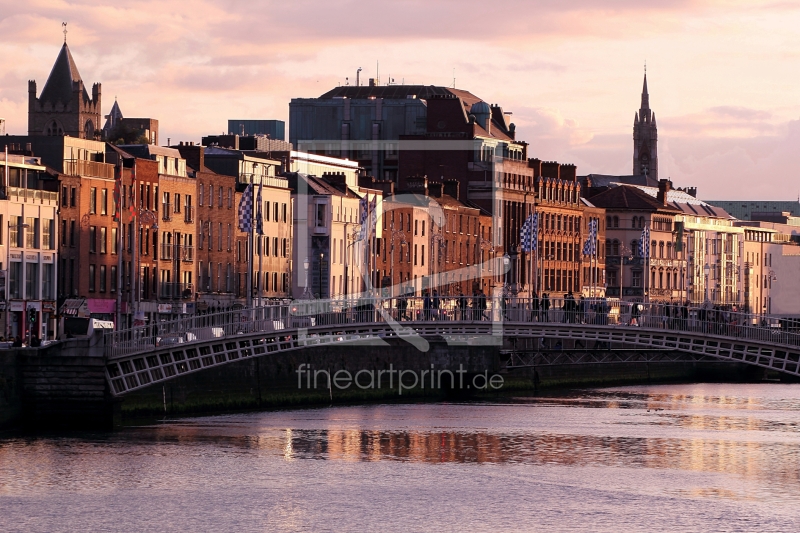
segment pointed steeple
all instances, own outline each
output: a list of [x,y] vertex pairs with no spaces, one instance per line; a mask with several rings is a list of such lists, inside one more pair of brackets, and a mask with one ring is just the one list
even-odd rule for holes
[[[43,102],[50,102],[54,104],[60,101],[65,105],[72,100],[73,83],[82,81],[76,65],[69,50],[67,43],[65,41],[52,69],[39,99]],[[90,99],[84,87],[84,99]]]
[[644,78],[642,95],[641,102],[641,110],[649,110],[649,96],[647,84],[646,72],[645,70]]
[[638,124],[639,122],[639,114],[637,111],[635,114],[634,125]]

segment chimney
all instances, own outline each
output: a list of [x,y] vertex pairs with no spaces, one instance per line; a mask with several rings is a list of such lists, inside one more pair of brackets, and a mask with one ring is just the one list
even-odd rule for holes
[[532,158],[528,160],[528,166],[533,169],[533,177],[536,178],[542,175],[542,161],[537,158]]
[[[337,186],[346,187],[346,175],[343,173],[326,173],[322,175],[331,185]],[[367,188],[371,188],[371,183],[367,185],[360,182],[363,180],[358,180],[360,181],[359,185]]]
[[444,184],[440,182],[428,182],[428,194],[430,197],[441,198]]
[[668,179],[659,179],[659,189],[657,195],[658,201],[664,205],[667,205],[667,194],[671,189],[671,181]]
[[412,176],[407,178],[406,179],[406,186],[409,191],[415,193],[421,194],[427,196],[428,184],[427,176]]
[[376,86],[374,78],[369,78],[369,85],[370,87],[374,87]]
[[576,182],[577,180],[576,166],[573,164],[560,164],[560,177],[564,180],[569,181]]
[[458,200],[460,191],[460,182],[455,179],[449,179],[444,181],[444,193]]
[[555,179],[560,179],[560,165],[556,162],[545,161],[541,163],[541,175],[546,178]]
[[182,158],[185,159],[188,166],[196,171],[204,172],[204,153],[205,147],[201,146],[190,146],[186,143],[181,143],[178,148]]
[[697,187],[687,187],[686,190],[687,194],[691,195],[691,196],[696,198],[697,196]]

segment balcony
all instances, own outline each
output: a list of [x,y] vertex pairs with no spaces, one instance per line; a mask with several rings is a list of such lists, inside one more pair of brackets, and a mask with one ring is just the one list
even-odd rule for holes
[[8,186],[5,191],[5,194],[0,190],[0,199],[6,199],[15,202],[29,203],[49,205],[57,205],[58,201],[58,193],[49,191],[37,190]]
[[180,246],[180,257],[182,261],[187,262],[192,262],[194,255],[194,246]]
[[159,285],[159,297],[163,299],[191,299],[194,294],[193,284],[189,283],[165,282],[161,282]]
[[167,261],[172,260],[173,253],[172,255],[173,243],[160,243],[160,259]]
[[75,176],[97,177],[108,179],[114,179],[114,166],[106,163],[91,161],[70,159],[72,160],[64,160],[64,174]]

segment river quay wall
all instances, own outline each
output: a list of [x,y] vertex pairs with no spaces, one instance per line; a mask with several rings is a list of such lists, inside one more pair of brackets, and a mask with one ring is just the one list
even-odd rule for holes
[[[141,417],[171,416],[338,403],[450,399],[461,400],[493,395],[557,388],[679,381],[759,381],[765,376],[760,369],[729,363],[642,363],[524,368],[509,372],[503,371],[499,345],[449,345],[442,339],[429,339],[429,350],[424,352],[400,340],[393,340],[382,346],[330,345],[248,359],[190,374],[117,398],[111,396],[104,374],[104,357],[100,336],[92,339],[72,339],[42,348],[20,348],[0,351],[0,427],[17,426],[51,429],[111,428]],[[398,379],[403,379],[404,387],[398,387]]]

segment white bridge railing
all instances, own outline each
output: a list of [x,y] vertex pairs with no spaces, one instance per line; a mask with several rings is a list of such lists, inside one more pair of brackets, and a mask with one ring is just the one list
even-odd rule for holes
[[343,330],[354,326],[381,323],[395,327],[414,327],[414,323],[449,322],[507,321],[517,323],[562,323],[617,327],[640,327],[674,331],[683,331],[760,341],[791,346],[800,346],[800,323],[776,317],[736,312],[730,310],[660,303],[611,302],[603,299],[584,300],[472,297],[434,297],[427,298],[368,298],[272,302],[260,307],[197,315],[106,333],[106,348],[109,359],[149,352],[162,347],[191,344],[222,338],[258,333],[291,336],[302,330],[312,331],[317,328],[341,325]]

